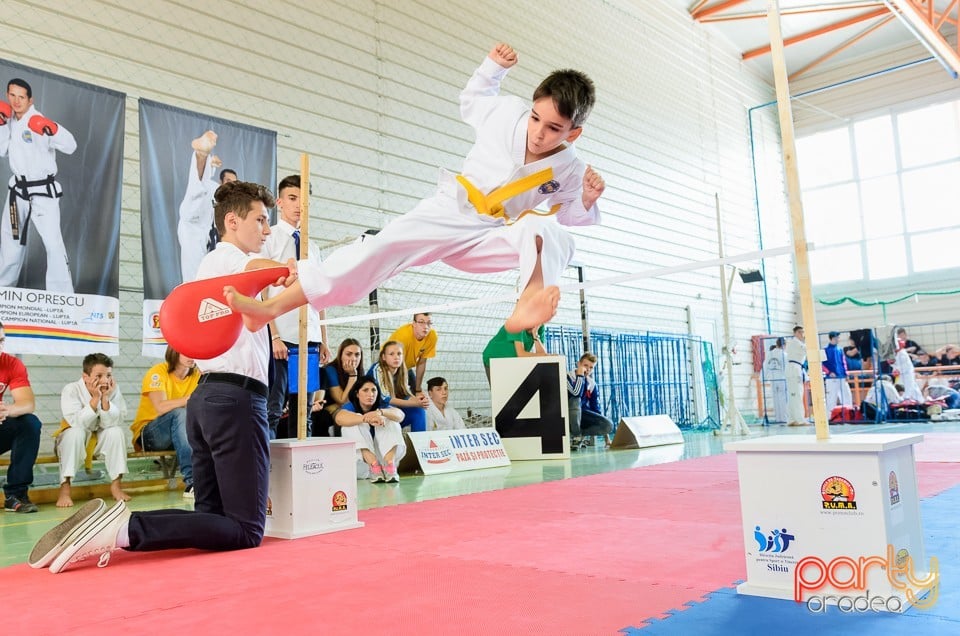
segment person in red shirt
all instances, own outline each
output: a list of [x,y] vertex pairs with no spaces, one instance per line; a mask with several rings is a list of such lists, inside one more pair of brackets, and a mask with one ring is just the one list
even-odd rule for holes
[[[5,332],[0,322],[0,454],[11,451],[10,464],[4,486],[4,509],[11,512],[26,513],[38,512],[38,508],[28,497],[28,489],[33,482],[33,468],[39,449],[42,422],[34,415],[35,401],[25,365],[17,358],[2,351],[5,341]],[[8,390],[13,399],[12,403],[3,400]]]

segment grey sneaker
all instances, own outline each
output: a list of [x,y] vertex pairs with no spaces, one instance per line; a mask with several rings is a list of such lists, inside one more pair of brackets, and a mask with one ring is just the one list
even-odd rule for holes
[[124,502],[120,501],[110,509],[100,515],[94,522],[60,553],[49,567],[50,573],[59,573],[69,566],[92,556],[99,556],[98,567],[104,567],[109,563],[111,552],[117,549],[116,540],[120,529],[129,519],[131,513]]
[[43,568],[50,564],[60,553],[92,524],[102,513],[106,509],[105,502],[101,499],[93,499],[82,506],[78,511],[44,534],[36,544],[28,557],[28,564],[34,568]]
[[5,503],[4,507],[6,511],[21,513],[34,513],[38,512],[38,507],[30,501],[28,495],[25,494],[21,496],[11,495],[5,497]]

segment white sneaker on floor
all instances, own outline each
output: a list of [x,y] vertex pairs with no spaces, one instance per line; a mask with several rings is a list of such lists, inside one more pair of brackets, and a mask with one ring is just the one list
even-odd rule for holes
[[47,566],[69,546],[73,541],[90,527],[106,508],[105,502],[101,499],[93,499],[85,504],[76,512],[43,535],[35,545],[28,558],[28,564],[34,568],[42,568]]
[[397,469],[395,463],[390,463],[383,466],[384,481],[387,483],[399,483],[399,477]]
[[49,570],[53,573],[59,573],[71,565],[93,556],[100,556],[97,567],[105,567],[109,562],[112,551],[118,549],[116,545],[117,536],[121,527],[128,522],[131,513],[125,502],[121,501],[103,513],[70,544],[60,553],[50,566]]
[[182,498],[190,500],[195,500],[195,496],[194,489],[192,485],[187,485],[182,494]]

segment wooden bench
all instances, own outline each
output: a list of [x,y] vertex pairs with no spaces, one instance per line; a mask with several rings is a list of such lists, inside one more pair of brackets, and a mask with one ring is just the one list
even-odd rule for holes
[[[132,451],[127,454],[128,459],[153,458],[157,459],[165,479],[170,479],[174,478],[176,472],[177,466],[176,454],[174,450],[165,450],[163,451]],[[57,455],[43,455],[37,457],[35,461],[35,465],[44,464],[55,464],[59,462]],[[9,456],[0,457],[0,466],[8,466],[10,462]]]

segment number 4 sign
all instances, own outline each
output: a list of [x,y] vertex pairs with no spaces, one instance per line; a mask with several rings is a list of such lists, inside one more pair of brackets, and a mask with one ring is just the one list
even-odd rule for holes
[[495,427],[511,460],[558,458],[569,457],[569,437],[567,393],[565,383],[565,359],[559,356],[491,359],[491,396]]

